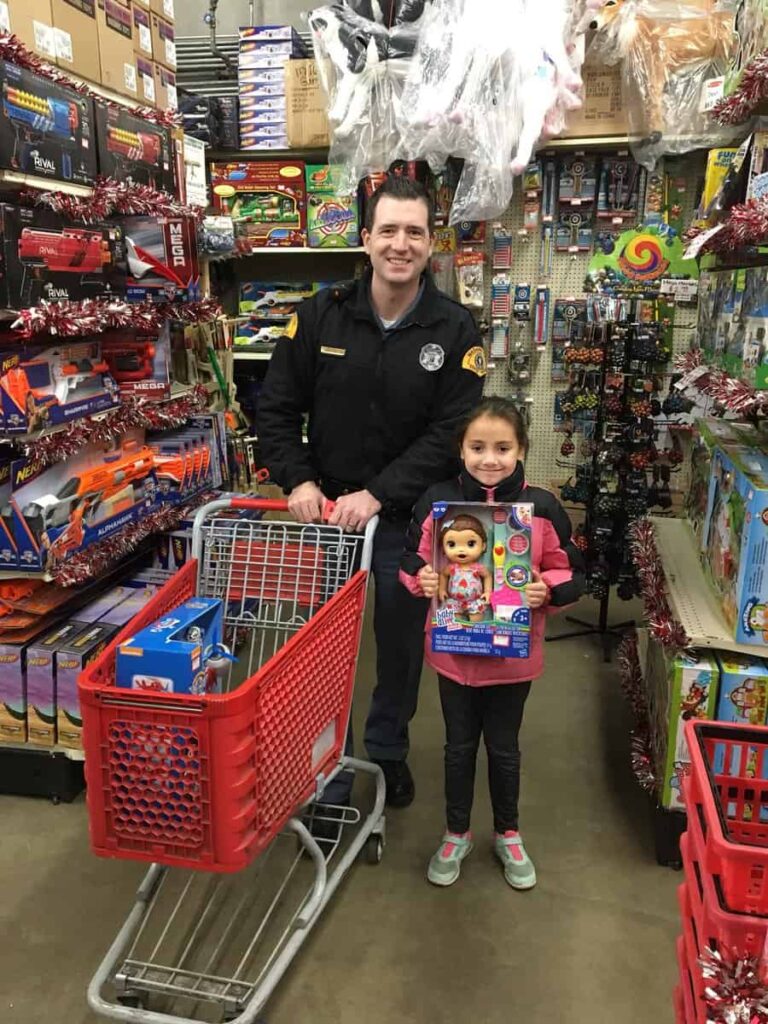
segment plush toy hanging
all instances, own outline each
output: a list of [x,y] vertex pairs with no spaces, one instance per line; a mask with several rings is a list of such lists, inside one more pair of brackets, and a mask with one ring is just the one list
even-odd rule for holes
[[706,81],[724,71],[735,46],[733,7],[713,0],[608,0],[592,22],[597,33],[590,47],[590,57],[608,65],[623,61],[624,106],[629,111],[630,133],[641,140],[633,148],[636,159],[651,170],[663,153],[681,153],[697,148],[730,141],[734,134],[728,130],[718,130],[704,109],[703,94]]

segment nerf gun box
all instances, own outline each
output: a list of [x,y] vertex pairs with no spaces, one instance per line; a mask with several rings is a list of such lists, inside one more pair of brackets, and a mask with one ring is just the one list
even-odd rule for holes
[[121,393],[135,393],[156,398],[170,396],[170,363],[171,357],[169,328],[166,323],[158,336],[143,335],[135,331],[110,332],[102,343],[102,356]]
[[212,682],[206,669],[206,663],[222,642],[223,615],[222,602],[218,599],[194,598],[174,609],[153,625],[146,628],[118,646],[116,665],[116,686],[152,692],[201,694],[210,691]]
[[176,195],[176,185],[171,150],[170,136],[167,128],[136,116],[125,109],[110,106],[97,102],[95,114],[99,172],[103,175],[136,184],[143,184]]
[[58,745],[79,750],[82,746],[82,717],[77,686],[78,677],[88,663],[101,653],[117,631],[116,627],[100,621],[82,628],[74,637],[69,637],[56,647],[56,728]]
[[42,301],[75,301],[91,298],[106,298],[125,295],[126,285],[125,253],[122,230],[118,225],[103,226],[96,224],[82,225],[68,224],[55,212],[2,204],[0,210],[0,306],[14,310],[35,305]]
[[100,343],[96,341],[65,341],[53,348],[32,347],[0,355],[0,422],[7,433],[31,433],[49,426],[60,425],[119,405],[119,391],[106,362],[102,360]]
[[65,462],[45,467],[31,459],[18,459],[12,464],[10,497],[3,508],[3,520],[11,528],[21,567],[33,571],[47,571],[70,555],[138,521],[156,506],[157,490],[152,451],[144,444],[142,431],[132,431],[120,438],[120,446],[113,448],[94,444],[85,447]]
[[331,165],[306,165],[307,204],[307,227],[310,248],[346,248],[358,246],[360,242],[357,195],[342,195],[337,187],[338,171]]
[[717,655],[720,667],[720,685],[716,719],[720,721],[739,724],[763,726],[768,716],[768,665],[764,660],[735,654],[721,653]]
[[30,743],[46,746],[53,746],[56,742],[56,652],[83,629],[81,622],[72,621],[56,628],[52,631],[29,646],[27,650],[27,703],[28,739]]
[[173,298],[194,299],[198,293],[200,275],[195,224],[190,217],[129,217],[122,220],[127,252],[128,279],[127,292],[129,301],[143,301],[149,299],[164,301]]
[[522,658],[529,657],[531,613],[526,604],[524,589],[532,580],[531,562],[533,507],[530,503],[495,504],[438,502],[433,504],[434,565],[441,578],[432,616],[432,650],[443,653]]
[[305,165],[299,161],[244,162],[243,163],[211,164],[211,179],[213,202],[218,209],[232,216],[244,238],[253,246],[302,247],[307,246],[306,215]]
[[44,178],[57,179],[79,184],[89,184],[95,179],[97,169],[92,100],[6,61],[0,61],[0,85],[2,89],[2,111],[0,115],[0,166]]
[[23,743],[27,741],[27,644],[2,643],[0,647],[0,742],[15,743]]

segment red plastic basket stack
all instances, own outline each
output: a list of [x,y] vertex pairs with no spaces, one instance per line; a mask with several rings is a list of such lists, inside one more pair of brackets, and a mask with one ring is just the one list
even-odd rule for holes
[[760,956],[768,966],[768,749],[768,728],[695,721],[686,724],[686,738],[690,752],[690,771],[681,781],[687,813],[687,830],[680,842],[685,880],[677,891],[683,931],[676,946],[681,979],[674,995],[676,1020],[685,1024],[705,1024],[707,1018],[706,985],[698,959],[706,948],[721,952],[724,957]]

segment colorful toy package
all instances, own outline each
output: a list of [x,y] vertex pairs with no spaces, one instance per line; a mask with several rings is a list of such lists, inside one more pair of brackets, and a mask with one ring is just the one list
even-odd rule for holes
[[531,558],[533,507],[530,503],[495,504],[438,502],[433,504],[434,538],[434,565],[440,576],[439,592],[434,603],[432,623],[432,650],[443,653],[522,658],[530,656],[530,610],[526,604],[524,587],[532,581]]
[[350,248],[360,245],[358,221],[358,204],[356,195],[342,195],[338,188],[338,168],[328,164],[320,165],[308,164],[306,168],[307,210],[307,227],[310,248]]
[[301,161],[248,162],[211,165],[212,200],[219,211],[230,214],[237,223],[237,229],[250,245],[258,247],[303,247],[307,245],[306,222],[306,194],[304,177],[305,167]]
[[718,657],[720,668],[720,687],[716,719],[720,721],[740,724],[761,726],[765,724],[768,713],[768,665],[764,660],[735,654],[721,653]]
[[722,608],[726,620],[737,642],[758,645],[768,644],[768,455],[755,449],[735,445],[716,449],[713,453],[708,501],[703,533],[702,562]]

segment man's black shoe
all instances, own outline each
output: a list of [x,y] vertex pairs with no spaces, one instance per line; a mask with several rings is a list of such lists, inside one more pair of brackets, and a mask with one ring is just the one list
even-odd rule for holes
[[327,855],[340,839],[343,827],[344,807],[349,807],[349,799],[343,805],[326,805],[319,803],[314,805],[314,810],[304,819],[304,823],[312,835]]
[[404,808],[412,803],[415,795],[415,789],[413,777],[405,760],[398,761],[392,760],[379,760],[373,759],[373,763],[377,764],[384,772],[386,787],[386,805],[395,808]]

